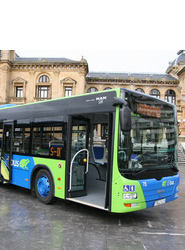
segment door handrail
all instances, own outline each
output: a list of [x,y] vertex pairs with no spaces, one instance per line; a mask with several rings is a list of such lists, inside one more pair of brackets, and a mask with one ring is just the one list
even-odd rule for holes
[[70,192],[72,187],[72,168],[75,157],[80,153],[84,151],[88,152],[87,153],[87,157],[86,168],[85,174],[89,173],[88,172],[89,157],[89,150],[87,149],[82,149],[78,151],[73,157],[71,161],[70,168],[70,177],[69,188],[68,192]]

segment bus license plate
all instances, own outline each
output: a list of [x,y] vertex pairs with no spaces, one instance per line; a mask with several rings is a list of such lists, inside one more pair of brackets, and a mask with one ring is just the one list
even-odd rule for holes
[[162,200],[155,201],[154,206],[156,206],[164,204],[166,201],[166,199],[160,199]]

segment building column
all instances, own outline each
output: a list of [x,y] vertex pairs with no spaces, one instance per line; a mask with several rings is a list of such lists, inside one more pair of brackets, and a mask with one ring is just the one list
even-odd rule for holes
[[36,91],[36,87],[35,76],[35,72],[36,71],[33,70],[29,71],[29,81],[28,83],[30,84],[27,84],[27,88],[26,93],[27,103],[30,103],[35,101]]
[[60,97],[60,85],[59,76],[60,72],[61,71],[57,70],[55,71],[54,72],[54,81],[52,83],[50,91],[51,95],[49,96],[53,99]]
[[9,101],[10,84],[10,80],[11,66],[10,68],[9,63],[5,63],[2,68],[1,73],[1,103],[8,103]]

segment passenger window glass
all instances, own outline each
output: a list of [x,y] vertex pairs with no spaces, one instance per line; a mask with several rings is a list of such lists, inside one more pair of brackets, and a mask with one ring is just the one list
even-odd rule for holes
[[12,151],[14,153],[29,154],[30,137],[30,128],[26,127],[21,127],[23,128],[17,127],[15,127],[13,136]]
[[63,136],[63,130],[61,126],[55,126],[49,127],[50,126],[46,126],[42,127],[34,127],[33,130],[32,150],[32,154],[33,154],[37,156],[47,156],[53,158],[60,158],[65,159],[65,150]]

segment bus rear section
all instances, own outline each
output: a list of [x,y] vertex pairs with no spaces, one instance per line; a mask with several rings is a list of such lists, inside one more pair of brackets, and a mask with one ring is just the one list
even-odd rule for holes
[[[133,211],[158,206],[174,200],[178,198],[179,186],[179,178],[177,156],[177,134],[176,111],[174,106],[165,102],[149,96],[126,90],[122,90],[122,97],[126,102],[125,106],[129,107],[131,116],[130,127],[125,129],[119,126],[118,135],[118,141],[114,144],[119,146],[115,151],[114,164],[118,166],[118,168],[114,167],[112,187],[112,203],[111,211],[120,213]],[[119,114],[120,118],[123,114],[122,110],[124,106],[124,103],[122,108],[120,108]]]

